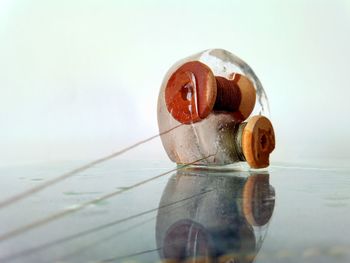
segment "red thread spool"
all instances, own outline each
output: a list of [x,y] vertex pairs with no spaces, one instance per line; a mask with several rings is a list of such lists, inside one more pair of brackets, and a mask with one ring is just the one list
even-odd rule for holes
[[205,118],[213,111],[223,111],[232,113],[235,119],[240,122],[248,118],[255,106],[256,94],[254,86],[250,80],[244,76],[237,73],[232,76],[232,79],[227,79],[219,76],[215,76],[209,67],[198,61],[192,61],[184,64],[175,71],[169,79],[165,91],[165,98],[167,109],[175,119],[181,123],[188,124],[200,121]]

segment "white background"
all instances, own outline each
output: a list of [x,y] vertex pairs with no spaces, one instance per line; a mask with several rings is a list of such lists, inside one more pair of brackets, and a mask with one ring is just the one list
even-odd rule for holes
[[[270,100],[271,116],[277,138],[277,146],[272,158],[276,162],[290,162],[294,163],[334,161],[345,164],[350,155],[349,85],[350,65],[350,1],[154,1],[62,0],[58,1],[38,0],[25,1],[15,0],[0,0],[0,165],[90,159],[105,155],[158,132],[156,117],[156,102],[161,81],[168,68],[179,59],[208,48],[224,48],[244,59],[254,70],[262,82]],[[168,158],[158,140],[124,157],[139,159],[164,159]]]

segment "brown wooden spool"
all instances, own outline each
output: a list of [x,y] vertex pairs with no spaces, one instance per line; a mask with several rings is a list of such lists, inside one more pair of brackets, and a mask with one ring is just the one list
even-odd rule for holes
[[165,98],[167,109],[175,119],[181,123],[188,124],[200,121],[205,118],[213,111],[221,111],[230,112],[237,121],[244,121],[251,113],[255,105],[256,97],[256,92],[253,83],[246,77],[238,73],[232,74],[232,79],[228,79],[219,76],[215,76],[209,67],[198,61],[193,61],[185,63],[181,66],[170,76],[165,89]]

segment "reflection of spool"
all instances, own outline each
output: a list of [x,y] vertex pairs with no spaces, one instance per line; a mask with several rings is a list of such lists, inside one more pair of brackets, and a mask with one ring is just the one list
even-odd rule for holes
[[163,243],[163,257],[168,260],[172,260],[176,263],[189,258],[194,259],[198,262],[201,260],[206,259],[211,257],[212,246],[212,242],[208,233],[206,229],[201,225],[191,220],[187,219],[183,219],[178,221],[169,227],[165,235]]
[[262,226],[268,223],[273,213],[275,202],[274,195],[275,197],[274,189],[269,183],[269,179],[266,175],[260,174],[256,174],[258,175],[253,175],[248,178],[243,188],[242,195],[242,202],[243,212],[245,217],[249,224],[256,226]]
[[[187,169],[178,172],[176,176],[171,177],[163,193],[160,203],[160,208],[158,212],[156,226],[156,238],[158,247],[163,248],[160,252],[161,259],[165,262],[220,262],[224,260],[234,259],[240,262],[252,262],[259,249],[262,235],[261,231],[266,231],[266,227],[259,227],[267,224],[272,214],[274,202],[269,202],[269,214],[255,207],[261,205],[274,199],[274,193],[269,183],[268,175],[252,175],[247,177],[243,176],[250,173],[213,172],[209,170],[193,169]],[[165,205],[177,202],[173,207]],[[186,200],[179,204],[178,200]],[[250,205],[253,209],[247,209]],[[265,200],[256,200],[260,198]]]
[[[250,258],[251,253],[256,250],[255,236],[252,228],[246,224],[242,224],[240,228],[229,227],[224,230],[220,228],[208,229],[196,222],[189,219],[184,219],[178,221],[169,227],[165,235],[163,243],[162,256],[166,259],[171,262],[216,262],[215,259],[229,257],[233,258],[231,254],[235,254],[236,259],[239,257],[241,261],[238,262],[248,262],[244,259]],[[244,235],[244,241],[240,240],[242,235]]]

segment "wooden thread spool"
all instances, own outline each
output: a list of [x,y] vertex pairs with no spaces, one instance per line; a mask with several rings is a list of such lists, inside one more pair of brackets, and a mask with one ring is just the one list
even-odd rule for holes
[[192,61],[184,64],[175,71],[169,79],[165,91],[165,98],[167,109],[176,120],[184,124],[188,124],[200,121],[205,118],[213,111],[223,111],[232,113],[235,119],[240,122],[248,118],[254,108],[256,99],[256,92],[253,83],[246,77],[240,74],[236,73],[232,75],[232,79],[228,79],[219,76],[215,76],[209,67],[198,61]]
[[271,123],[268,118],[259,115],[251,118],[246,122],[239,125],[238,130],[236,136],[235,144],[236,150],[241,161],[245,161],[253,168],[264,168],[269,166],[269,157],[271,153],[275,147],[275,136],[273,127]]

